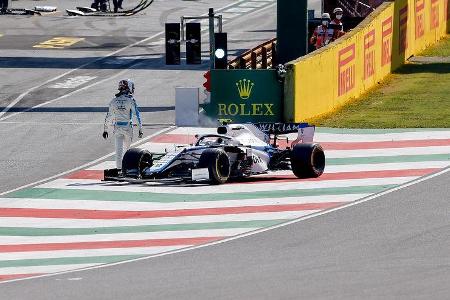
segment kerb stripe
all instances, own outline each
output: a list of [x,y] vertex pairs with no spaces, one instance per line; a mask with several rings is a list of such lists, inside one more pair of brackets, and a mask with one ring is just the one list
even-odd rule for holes
[[134,240],[114,241],[85,242],[73,243],[58,243],[36,244],[3,245],[0,245],[0,253],[9,252],[16,252],[39,251],[62,250],[98,249],[103,248],[120,248],[143,247],[164,246],[187,245],[193,245],[211,242],[217,240],[224,238],[222,237],[198,237],[194,238],[163,239]]
[[[427,168],[425,169],[416,169],[394,170],[369,171],[361,172],[347,172],[325,173],[321,176],[317,178],[303,179],[299,179],[292,175],[269,175],[246,178],[238,182],[228,184],[240,184],[259,183],[275,181],[280,182],[309,181],[339,180],[346,179],[375,178],[397,177],[412,176],[422,176],[439,170],[441,168]],[[103,172],[96,170],[83,170],[63,178],[67,179],[94,179],[103,180]]]
[[24,278],[28,277],[37,276],[45,274],[46,273],[32,273],[30,274],[0,274],[0,281],[10,280]]
[[299,204],[277,205],[249,206],[196,209],[166,210],[140,211],[119,211],[97,210],[67,209],[37,209],[15,208],[5,208],[0,211],[0,217],[21,217],[44,218],[82,219],[129,219],[152,218],[177,217],[188,216],[214,215],[235,214],[266,212],[294,211],[327,209],[340,205],[345,202],[329,202],[325,203],[313,203]]

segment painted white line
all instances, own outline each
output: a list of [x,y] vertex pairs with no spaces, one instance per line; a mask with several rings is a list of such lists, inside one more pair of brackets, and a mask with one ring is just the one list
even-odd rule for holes
[[[118,248],[87,249],[79,250],[64,250],[40,251],[18,252],[2,253],[1,255],[2,261],[20,260],[29,259],[41,259],[62,258],[83,257],[106,256],[131,255],[149,255],[176,250],[189,246],[194,246],[192,245],[184,245],[180,246],[158,246],[152,247]],[[2,273],[0,267],[0,274]]]
[[[22,113],[27,112],[40,107],[50,104],[54,102],[68,97],[85,90],[102,83],[105,82],[109,81],[113,78],[119,77],[120,76],[124,73],[128,72],[131,68],[136,66],[142,63],[143,62],[139,62],[130,66],[126,69],[124,69],[117,73],[109,77],[102,80],[97,81],[91,84],[77,90],[75,90],[69,93],[48,101],[42,103],[38,105],[36,105],[32,107],[19,112],[9,114],[9,115],[2,117],[1,118],[2,114],[0,112],[0,122]],[[4,108],[9,110],[11,107],[7,106],[9,107]]]
[[[72,270],[39,276],[34,277],[34,278],[55,276],[74,272],[94,269],[102,267],[108,267],[133,262],[140,261],[173,254],[211,246],[220,244],[239,239],[245,237],[293,224],[316,217],[331,213],[340,210],[372,200],[399,190],[444,174],[450,171],[450,167],[441,171],[418,179],[389,190],[368,197],[336,208],[312,213],[306,216],[300,217],[295,220],[257,230],[237,236],[206,244],[195,246],[153,255],[141,258],[99,266],[88,267],[78,270]],[[31,279],[29,278],[21,278],[23,279],[18,279],[0,282],[0,284],[13,281],[17,281]]]
[[[88,62],[74,69],[68,71],[62,74],[50,79],[27,90],[21,94],[15,99],[6,107],[0,112],[0,121],[8,119],[18,114],[26,112],[38,107],[48,104],[66,97],[73,94],[71,93],[30,108],[21,112],[14,113],[4,116],[7,112],[19,102],[27,95],[31,92],[41,87],[61,78],[85,67],[96,62],[103,60],[116,54],[146,42],[153,39],[157,37],[166,34],[162,31],[155,34],[142,40],[141,40],[112,52],[102,57],[96,59],[90,62]],[[227,9],[229,7],[234,6],[245,1],[236,1],[217,10],[219,11]],[[105,81],[109,80],[118,76],[119,74],[113,76],[102,81],[100,81],[88,87],[89,88]],[[126,71],[133,67],[143,62],[139,62],[134,64],[123,71]],[[80,91],[85,89],[81,89]]]
[[444,168],[450,165],[450,155],[449,160],[445,161],[424,161],[416,162],[394,163],[366,164],[346,165],[327,165],[325,169],[325,173],[329,174],[329,173],[352,172],[382,171],[390,171],[416,169],[440,168]]
[[[65,125],[70,125],[68,126],[75,125],[102,125],[105,123],[103,122],[61,122],[57,121],[53,122],[38,122],[36,121],[32,122],[12,121],[3,121],[5,122],[1,122],[1,124],[17,124],[24,125],[41,126],[45,125],[46,126]],[[168,126],[172,124],[167,124]]]
[[221,14],[224,19],[230,19],[241,15],[242,14],[230,12],[224,12],[222,13]]
[[[0,268],[0,275],[28,274],[39,273],[48,273],[61,272],[80,269],[85,269],[89,267],[98,266],[103,265],[98,263],[96,264],[78,264],[56,265],[35,266],[25,267],[12,267]],[[10,282],[8,281],[0,281],[0,283]]]
[[102,170],[111,169],[116,167],[116,162],[114,161],[106,161],[102,162],[86,169],[86,170],[91,171]]
[[[354,201],[370,195],[368,194],[345,194],[341,195],[324,195],[297,197],[284,197],[257,199],[243,199],[216,201],[178,202],[173,203],[153,202],[109,201],[83,200],[38,199],[30,198],[0,198],[0,208],[6,208],[61,209],[105,210],[112,211],[137,211],[191,209],[222,208],[227,207],[259,206],[268,205],[283,205],[313,203],[342,202]],[[46,227],[44,223],[38,227]],[[16,225],[11,223],[11,227]],[[214,198],[213,194],[210,198]]]
[[75,88],[88,82],[98,77],[96,76],[77,76],[68,78],[63,82],[59,82],[49,86],[49,88],[60,89],[70,89]]
[[223,12],[226,13],[235,13],[241,15],[242,15],[251,11],[255,9],[250,7],[245,7],[237,6],[239,7],[230,8]]
[[375,178],[349,179],[314,181],[297,180],[290,182],[270,182],[246,184],[228,184],[216,186],[207,184],[192,186],[169,186],[158,183],[152,184],[131,185],[127,183],[109,182],[101,182],[97,180],[87,179],[59,179],[37,186],[40,188],[50,188],[74,190],[135,192],[141,192],[154,193],[149,195],[149,199],[154,199],[156,202],[158,198],[158,193],[179,194],[181,199],[183,194],[188,194],[192,195],[199,194],[208,194],[221,193],[232,194],[242,192],[278,191],[329,188],[361,186],[371,186],[401,184],[415,179],[419,176],[407,176],[403,177]]
[[[102,60],[108,57],[110,57],[116,54],[131,48],[135,46],[148,41],[164,33],[165,32],[159,32],[159,33],[144,39],[136,42],[127,46],[112,52],[102,57],[98,58],[91,62],[88,62],[78,67],[48,80],[27,90],[20,95],[6,107],[0,114],[0,121],[5,120],[13,116],[23,112],[14,113],[7,116],[4,116],[7,112],[27,95],[34,90],[39,88],[61,78],[83,68],[89,65]],[[36,106],[29,109],[30,110],[40,106]],[[49,101],[53,103],[53,100]]]
[[260,220],[285,220],[297,218],[317,211],[318,210],[303,210],[301,211],[295,211],[268,213],[258,213],[236,214],[216,215],[177,217],[158,218],[146,219],[132,219],[110,220],[61,219],[47,218],[19,218],[7,217],[9,218],[0,217],[0,227],[7,227],[14,223],[17,226],[39,228],[43,226],[46,228],[81,228],[104,227],[136,226],[157,225],[192,224],[204,223],[225,222],[251,221]]
[[245,3],[242,3],[238,6],[241,7],[245,7],[258,8],[267,4],[268,3],[260,2],[253,1],[249,1]]
[[[0,196],[4,195],[26,188],[30,187],[47,182],[74,172],[77,171],[82,170],[95,164],[97,164],[102,161],[110,157],[116,153],[112,152],[102,157],[81,166],[64,172],[58,174],[32,183],[7,191],[0,193]],[[155,133],[132,144],[131,146],[138,146],[143,143],[147,141],[153,137],[171,130],[175,127],[173,126],[166,128],[156,132]]]
[[[0,245],[15,245],[57,243],[80,243],[85,242],[122,241],[132,240],[137,241],[149,239],[169,239],[186,238],[209,237],[228,237],[259,229],[257,228],[228,228],[226,229],[216,229],[196,230],[174,231],[147,232],[133,233],[98,234],[96,235],[77,235],[55,236],[2,236],[0,243]],[[1,260],[3,260],[3,254],[2,252]]]
[[421,155],[442,154],[448,154],[450,159],[450,146],[430,146],[428,147],[415,147],[393,148],[373,149],[341,150],[325,150],[325,154],[327,158],[345,158],[366,157],[389,156]]
[[[278,3],[275,1],[271,1],[271,3],[264,7],[256,9],[245,14],[245,15],[247,18],[253,15],[255,15],[275,6]],[[227,24],[233,23],[234,21],[239,19],[240,18],[236,18],[232,19],[228,19],[227,21]],[[247,1],[242,1],[242,3],[245,3]],[[219,12],[216,14],[220,15],[220,12]],[[232,11],[234,10],[230,10],[230,12]],[[245,9],[244,7],[243,9]]]
[[[430,168],[443,169],[450,166],[450,159],[445,161],[422,161],[416,162],[394,163],[367,164],[343,165],[326,165],[325,170],[325,174],[337,173],[346,172],[356,172],[379,171],[390,171],[413,170],[426,169]],[[268,174],[259,175],[254,177],[276,176],[287,175],[293,175],[292,171],[288,170],[272,172]]]
[[392,133],[368,134],[360,133],[362,134],[347,134],[329,133],[325,133],[315,132],[315,139],[320,142],[382,142],[397,141],[418,140],[441,139],[450,139],[450,131],[434,131],[431,128],[430,131],[420,131],[412,132]]

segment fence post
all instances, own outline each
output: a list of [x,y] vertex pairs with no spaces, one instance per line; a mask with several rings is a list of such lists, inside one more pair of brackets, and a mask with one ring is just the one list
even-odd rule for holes
[[262,62],[261,60],[262,68],[263,69],[267,69],[267,48],[264,46],[262,49],[262,54],[261,52],[262,58]]
[[256,69],[257,67],[257,56],[255,52],[251,52],[251,69]]
[[242,69],[246,69],[246,60],[241,56],[239,59],[239,67],[237,68]]

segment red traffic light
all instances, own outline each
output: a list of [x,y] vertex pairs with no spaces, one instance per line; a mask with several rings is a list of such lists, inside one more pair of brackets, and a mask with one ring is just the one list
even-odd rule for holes
[[211,91],[211,84],[210,80],[211,78],[210,71],[208,71],[203,75],[206,80],[203,84],[204,88],[209,92]]

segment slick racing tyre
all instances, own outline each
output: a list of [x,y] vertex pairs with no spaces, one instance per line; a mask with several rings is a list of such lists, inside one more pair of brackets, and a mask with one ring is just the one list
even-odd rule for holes
[[124,177],[137,178],[142,178],[144,169],[148,167],[152,166],[153,162],[151,153],[146,150],[141,149],[137,148],[130,148],[125,154],[122,161],[122,172]]
[[219,149],[211,148],[213,149],[207,149],[203,151],[200,157],[198,165],[199,168],[208,168],[210,180],[212,184],[221,184],[225,183],[228,179],[230,175],[230,164],[228,156],[223,150]]
[[318,177],[323,174],[325,167],[325,156],[324,152],[322,148],[319,144],[312,143],[306,143],[304,144],[299,144],[295,145],[291,152],[290,158],[291,162],[291,167],[293,172],[296,177],[301,178],[314,178]]

